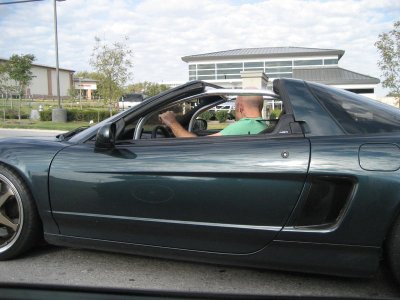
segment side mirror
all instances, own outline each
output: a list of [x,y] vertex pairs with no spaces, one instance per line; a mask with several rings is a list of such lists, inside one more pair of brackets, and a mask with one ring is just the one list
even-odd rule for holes
[[194,123],[192,131],[199,131],[206,130],[207,128],[207,121],[204,119],[196,119]]
[[115,147],[115,138],[116,128],[115,124],[111,123],[108,123],[101,127],[98,131],[96,137],[95,147],[101,149],[111,149]]

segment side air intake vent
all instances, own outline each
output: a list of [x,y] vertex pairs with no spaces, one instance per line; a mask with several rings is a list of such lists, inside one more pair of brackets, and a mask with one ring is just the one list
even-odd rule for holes
[[324,177],[320,178],[313,178],[312,180],[310,189],[307,198],[295,223],[295,227],[313,227],[324,228],[333,226],[338,221],[351,197],[355,185],[354,181],[348,178],[339,178]]

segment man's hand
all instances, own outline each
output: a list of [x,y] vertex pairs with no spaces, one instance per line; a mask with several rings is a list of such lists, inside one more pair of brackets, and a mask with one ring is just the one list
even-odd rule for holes
[[171,128],[173,125],[177,123],[176,116],[175,118],[175,113],[171,111],[167,111],[159,115],[159,118],[163,124],[164,124]]
[[197,136],[193,133],[189,132],[184,128],[183,128],[181,124],[176,120],[175,113],[171,111],[167,111],[159,115],[159,118],[161,122],[169,127],[172,131],[176,137],[195,137]]

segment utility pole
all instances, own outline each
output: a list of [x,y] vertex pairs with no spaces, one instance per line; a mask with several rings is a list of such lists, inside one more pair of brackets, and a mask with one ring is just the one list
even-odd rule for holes
[[61,103],[60,87],[59,66],[58,46],[58,42],[57,21],[57,6],[56,2],[59,1],[66,1],[64,0],[53,0],[54,14],[54,24],[55,40],[55,44],[56,66],[56,75],[57,91],[58,107],[57,109],[53,109],[52,114],[52,121],[57,122],[66,122],[67,120],[67,114],[66,110],[62,108]]
[[59,65],[58,46],[58,40],[57,21],[57,8],[56,4],[57,0],[53,0],[54,14],[54,23],[55,41],[55,45],[56,65],[56,71],[57,89],[58,107],[61,108],[61,102],[60,89],[59,70]]

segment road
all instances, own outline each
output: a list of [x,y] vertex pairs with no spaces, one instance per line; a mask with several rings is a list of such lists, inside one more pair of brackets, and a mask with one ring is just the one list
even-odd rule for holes
[[9,261],[0,262],[0,282],[15,282],[100,287],[109,287],[177,291],[228,293],[241,294],[294,295],[320,296],[395,298],[400,296],[399,290],[393,283],[386,269],[383,266],[373,279],[354,279],[325,276],[273,271],[211,265],[136,256],[50,246],[41,246],[18,259]]
[[61,133],[66,132],[67,131],[46,130],[42,130],[22,129],[12,129],[0,128],[0,138],[17,137],[23,138],[38,137],[51,137]]
[[[400,289],[394,284],[390,275],[385,266],[381,267],[375,277],[368,279],[339,278],[337,277],[294,273],[210,265],[128,255],[59,247],[44,245],[34,249],[25,255],[15,260],[0,262],[0,282],[14,282],[101,287],[111,287],[158,290],[250,294],[320,296],[394,298],[400,297]],[[29,131],[25,130],[17,131],[0,129],[0,137],[11,136],[53,136],[58,133],[46,131]]]

